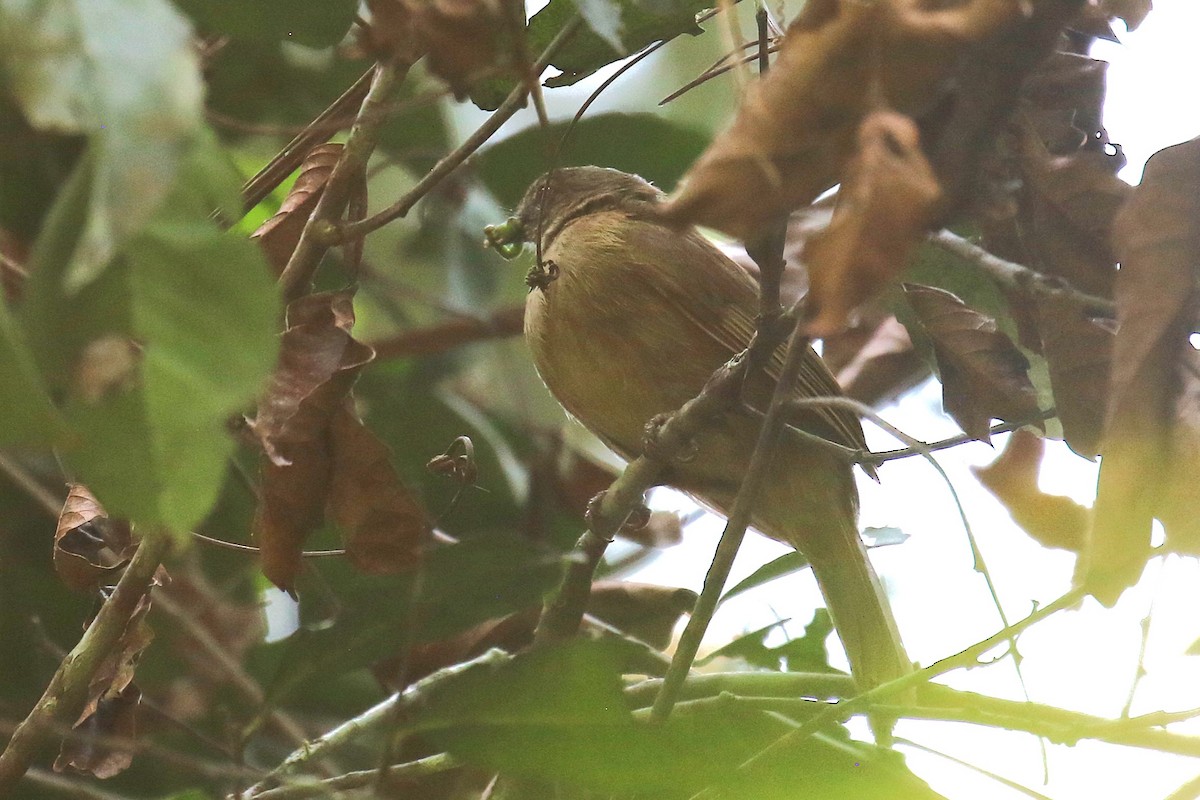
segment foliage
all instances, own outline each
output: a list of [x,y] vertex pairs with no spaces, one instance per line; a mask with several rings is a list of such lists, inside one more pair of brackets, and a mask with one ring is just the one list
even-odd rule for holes
[[[991,725],[1071,743],[1083,738],[1197,756],[1200,740],[1165,725],[1188,718],[1111,720],[947,688],[932,678],[976,665],[1003,643],[1019,668],[1016,634],[1089,595],[1110,606],[1143,574],[1157,520],[1169,553],[1196,554],[1196,271],[1200,258],[1200,141],[1157,153],[1136,189],[1115,177],[1123,161],[1100,124],[1105,65],[1085,54],[1114,18],[1136,28],[1151,6],[1137,0],[911,3],[808,0],[783,32],[745,51],[772,64],[728,110],[645,110],[727,46],[706,4],[680,0],[552,0],[529,18],[508,0],[373,0],[369,2],[0,0],[0,642],[0,724],[11,738],[0,757],[0,795],[37,798],[96,789],[133,797],[296,797],[370,790],[392,797],[814,797],[963,797],[906,761],[890,730],[904,716]],[[873,474],[885,462],[1018,430],[979,479],[1038,544],[1077,555],[1076,589],[984,642],[883,685],[832,669],[824,644],[857,623],[819,611],[800,637],[786,638],[787,620],[711,645],[689,673],[712,608],[751,601],[769,581],[794,581],[819,558],[789,551],[726,590],[730,552],[719,551],[704,595],[621,579],[677,541],[684,521],[641,505],[649,487],[678,480],[708,434],[758,415],[767,419],[748,474],[687,487],[732,509],[729,543],[775,440],[834,436],[826,451]],[[723,244],[765,287],[757,319],[709,285],[687,313],[750,349],[654,422],[632,464],[618,471],[548,395],[520,342],[523,303],[559,280],[559,265],[522,258],[529,285],[485,247],[483,228],[523,203],[524,217],[488,229],[487,241],[510,253],[529,214],[527,190],[545,170],[591,163],[640,174],[671,194],[630,207],[637,220],[681,230],[699,224],[738,238],[752,255]],[[933,373],[960,437],[883,454],[863,452],[854,422]],[[784,339],[820,335],[827,363],[851,399],[770,397],[747,363],[787,387]],[[1037,485],[1048,437],[1102,464],[1094,509]],[[663,53],[613,81],[603,108],[568,123],[589,77],[663,44]],[[734,69],[741,52],[704,70],[700,93]],[[616,322],[604,334],[621,349],[640,344]],[[834,387],[809,361],[798,385]],[[601,203],[570,209],[590,222],[613,209]],[[905,534],[887,528],[874,544],[905,545]],[[674,649],[672,631],[686,614],[690,630]],[[866,715],[876,741],[845,722]],[[784,314],[799,284],[812,296]],[[611,230],[598,249],[629,245]]]

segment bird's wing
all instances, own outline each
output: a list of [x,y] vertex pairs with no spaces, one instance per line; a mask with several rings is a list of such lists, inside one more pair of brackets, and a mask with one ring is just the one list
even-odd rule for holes
[[[667,279],[646,284],[662,295],[662,300],[679,314],[691,320],[697,328],[719,343],[730,357],[746,348],[755,331],[758,306],[758,290],[753,278],[697,232],[683,234],[687,256],[676,261]],[[866,444],[861,425],[856,415],[841,408],[821,407],[795,415],[797,425],[848,447],[865,450]],[[834,377],[817,354],[810,349],[811,357],[803,361],[796,391],[797,397],[839,397],[843,395]],[[633,252],[656,252],[652,246],[638,247],[637,237],[661,233],[650,231],[652,223],[630,225],[628,232]],[[765,369],[773,384],[780,376],[787,347],[782,344],[773,354]],[[698,283],[705,291],[697,292]]]

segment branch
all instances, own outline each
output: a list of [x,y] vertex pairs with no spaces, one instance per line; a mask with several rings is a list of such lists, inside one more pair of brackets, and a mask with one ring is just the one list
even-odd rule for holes
[[368,69],[357,81],[300,132],[264,167],[242,187],[243,211],[248,211],[258,204],[301,164],[313,146],[328,139],[333,132],[344,127],[342,120],[350,115],[363,101],[372,82],[373,70]]
[[375,705],[293,752],[260,782],[243,793],[245,798],[257,798],[282,780],[283,776],[315,758],[329,755],[332,751],[355,741],[360,737],[382,729],[388,725],[402,719],[405,708],[421,704],[430,690],[444,680],[453,679],[464,672],[480,668],[487,669],[510,659],[511,655],[494,648],[473,659],[438,670],[398,693]]
[[1001,258],[948,230],[942,230],[929,236],[930,243],[978,267],[988,276],[1003,286],[1043,297],[1067,297],[1079,303],[1086,312],[1098,317],[1116,318],[1116,304],[1112,300],[1086,293],[1073,287],[1063,279],[1045,275],[1030,268]]
[[[860,454],[859,461],[876,466],[892,461],[917,455],[923,455],[979,440],[974,437],[964,433],[931,443],[923,443],[919,446],[912,446],[893,450],[874,452],[867,452]],[[989,427],[989,435],[1012,432],[1035,423],[1055,417],[1057,413],[1055,409],[1047,409],[1036,417],[1022,422],[1003,422]]]
[[303,798],[331,796],[335,792],[360,788],[375,784],[382,776],[385,787],[389,781],[413,780],[457,768],[462,764],[450,754],[440,753],[410,762],[390,766],[383,769],[360,770],[318,781],[289,783],[288,785],[266,790],[255,796],[258,800],[299,800]]
[[[519,110],[524,107],[528,96],[528,86],[523,83],[511,91],[503,103],[491,114],[486,122],[455,149],[439,160],[429,172],[408,192],[382,211],[361,221],[325,228],[321,234],[322,243],[328,246],[363,237],[396,219],[403,217],[427,194],[485,143]],[[538,75],[545,70],[555,55],[579,30],[583,20],[577,15],[562,28],[533,65],[533,73]]]
[[149,592],[156,570],[172,545],[171,532],[153,528],[146,533],[112,594],[102,606],[75,647],[61,663],[41,698],[13,734],[0,758],[0,796],[6,796],[53,737],[53,723],[60,721],[74,722],[86,702],[90,683],[98,669],[116,648],[139,602]]
[[828,726],[838,724],[855,714],[867,712],[872,705],[888,697],[930,682],[934,677],[958,669],[974,666],[982,656],[997,645],[1010,640],[1031,626],[1056,613],[1079,603],[1087,594],[1082,588],[1074,588],[1056,600],[991,636],[953,655],[825,709],[799,727],[776,740],[742,763],[737,769],[744,770],[772,755],[792,742],[803,739]]
[[319,263],[330,246],[316,232],[332,226],[345,210],[353,189],[365,176],[367,163],[376,146],[392,94],[408,71],[408,64],[387,62],[376,65],[373,79],[341,154],[288,262],[279,279],[285,300],[289,301],[306,293]]
[[303,743],[307,738],[304,729],[293,719],[277,708],[267,707],[265,694],[260,686],[196,618],[194,614],[179,606],[165,591],[157,600],[158,607],[178,624],[186,637],[206,653],[220,670],[224,672],[232,685],[252,706],[261,710],[276,728],[294,744]]
[[761,428],[747,471],[741,483],[704,584],[701,595],[689,619],[653,707],[652,718],[661,722],[669,716],[697,653],[702,639],[716,608],[738,550],[744,538],[755,503],[766,481],[772,454],[785,426],[789,400],[804,361],[808,355],[808,338],[801,333],[802,320],[794,330],[766,417]]
[[377,360],[415,357],[439,354],[469,343],[519,335],[523,329],[524,304],[499,309],[483,317],[467,317],[457,318],[424,327],[403,331],[390,337],[369,343],[376,353]]

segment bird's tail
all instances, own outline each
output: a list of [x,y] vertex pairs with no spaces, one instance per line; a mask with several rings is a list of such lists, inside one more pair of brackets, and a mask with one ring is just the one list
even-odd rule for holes
[[796,477],[796,470],[777,472],[777,480],[768,482],[762,508],[768,511],[760,526],[767,534],[792,544],[808,558],[859,687],[867,690],[912,672],[912,664],[906,654],[884,589],[870,562],[857,527],[857,494],[849,470],[842,465],[830,465],[830,469],[808,471],[792,486],[785,476]]

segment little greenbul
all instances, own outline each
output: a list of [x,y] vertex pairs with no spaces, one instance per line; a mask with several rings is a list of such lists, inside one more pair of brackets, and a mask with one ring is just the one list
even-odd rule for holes
[[[540,262],[531,273],[523,330],[541,378],[562,406],[624,459],[639,456],[647,422],[657,415],[673,411],[698,394],[714,370],[746,347],[755,329],[758,300],[755,280],[695,230],[678,231],[655,222],[655,209],[664,195],[644,179],[609,168],[562,168],[542,177],[529,189],[509,224],[489,230],[489,239],[506,255],[521,242],[540,239]],[[869,562],[856,525],[858,497],[850,465],[819,444],[791,435],[777,445],[769,477],[752,514],[755,528],[800,550],[810,561],[857,681],[865,690],[911,671],[882,587]],[[755,445],[760,419],[732,412],[698,436],[692,457],[673,465],[666,481],[721,512],[730,510]],[[811,433],[852,448],[864,447],[861,427],[853,415],[826,409],[795,416],[792,423]],[[817,354],[810,349],[796,391],[797,397],[840,395],[837,384]],[[744,398],[752,407],[767,409],[785,353],[781,346],[765,371],[747,381]]]

